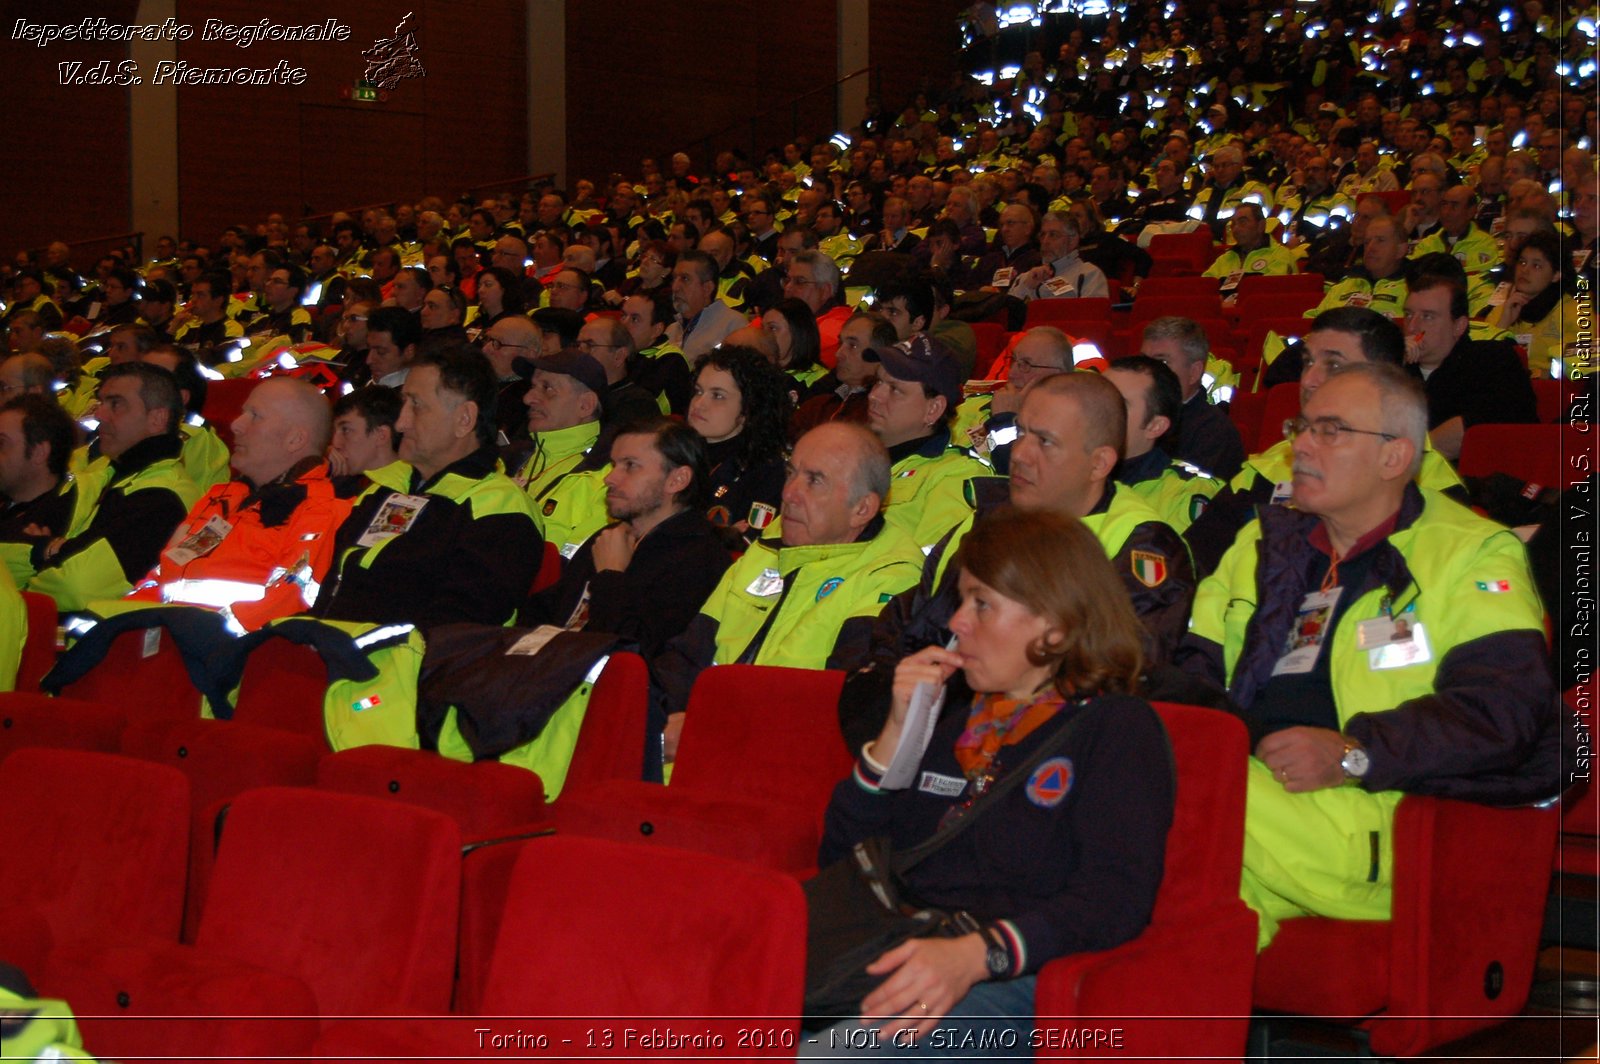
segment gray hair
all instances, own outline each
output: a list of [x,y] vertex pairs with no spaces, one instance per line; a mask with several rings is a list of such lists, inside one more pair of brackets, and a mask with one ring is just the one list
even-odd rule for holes
[[828,255],[820,250],[808,249],[793,256],[790,262],[812,267],[816,274],[814,280],[821,281],[830,286],[830,297],[837,291],[840,281],[840,272],[837,263]]
[[1044,216],[1048,219],[1054,219],[1062,224],[1068,234],[1076,239],[1081,240],[1084,234],[1081,227],[1076,218],[1066,211],[1058,210],[1051,210]]
[[1164,316],[1153,319],[1146,324],[1143,335],[1144,339],[1177,341],[1181,353],[1189,364],[1204,363],[1209,353],[1209,340],[1203,328],[1196,321],[1180,316]]
[[876,494],[880,501],[880,511],[887,503],[891,482],[891,462],[887,448],[877,436],[864,426],[854,423],[830,422],[847,431],[854,445],[850,471],[848,505],[853,506],[869,493]]
[[1414,478],[1421,468],[1428,431],[1428,407],[1426,394],[1421,382],[1397,366],[1386,363],[1351,363],[1340,370],[1338,377],[1359,377],[1367,379],[1379,393],[1380,419],[1385,433],[1411,441],[1413,452],[1407,478]]

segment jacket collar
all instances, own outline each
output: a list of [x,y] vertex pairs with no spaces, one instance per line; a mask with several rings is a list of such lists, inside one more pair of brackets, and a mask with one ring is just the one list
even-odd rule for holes
[[111,462],[114,477],[118,478],[138,472],[161,460],[178,458],[181,453],[182,440],[177,434],[148,437],[129,448]]
[[448,465],[430,478],[423,480],[419,471],[411,468],[409,481],[410,491],[427,493],[447,477],[454,475],[470,480],[480,480],[496,471],[499,464],[498,454],[493,447],[484,446]]

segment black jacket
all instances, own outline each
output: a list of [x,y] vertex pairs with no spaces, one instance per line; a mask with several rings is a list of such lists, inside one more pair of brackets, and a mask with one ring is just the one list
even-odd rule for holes
[[662,522],[639,542],[627,570],[595,572],[592,537],[565,563],[559,583],[528,598],[518,620],[525,627],[544,625],[565,627],[578,607],[586,587],[589,594],[587,630],[612,633],[636,645],[647,660],[655,657],[696,615],[732,561],[714,527],[700,511],[683,511]]

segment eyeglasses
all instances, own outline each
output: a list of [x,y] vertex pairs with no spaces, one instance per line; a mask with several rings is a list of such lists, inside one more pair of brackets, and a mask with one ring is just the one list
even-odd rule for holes
[[597,348],[612,349],[616,349],[624,345],[598,343],[591,340],[579,340],[576,345],[583,353],[588,353]]
[[1376,436],[1387,442],[1399,439],[1397,435],[1371,430],[1365,430],[1354,428],[1334,419],[1319,419],[1313,422],[1301,417],[1287,419],[1283,425],[1283,432],[1286,439],[1293,440],[1303,433],[1310,432],[1320,443],[1332,445],[1338,443],[1342,434],[1354,434]]
[[1037,363],[1027,359],[1013,358],[1013,366],[1029,372],[1037,370],[1048,370],[1052,372],[1064,372],[1066,367],[1051,364]]
[[799,277],[791,275],[785,279],[785,284],[798,286],[819,285],[823,285],[825,282],[817,280]]
[[531,349],[533,345],[517,344],[507,343],[494,336],[484,336],[481,344],[485,347],[493,346],[497,348],[516,349]]

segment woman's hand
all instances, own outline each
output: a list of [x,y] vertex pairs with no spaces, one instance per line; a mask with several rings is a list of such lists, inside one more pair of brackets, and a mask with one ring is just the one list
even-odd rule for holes
[[896,667],[893,681],[890,713],[881,732],[869,752],[874,760],[883,765],[888,765],[898,747],[912,696],[918,684],[925,683],[942,686],[963,663],[963,657],[958,653],[936,645],[927,647],[901,660]]
[[964,998],[972,986],[988,977],[986,958],[987,945],[980,934],[972,933],[954,939],[920,938],[908,940],[867,966],[866,972],[877,975],[893,973],[863,1000],[860,1011],[865,1022],[880,1018],[879,1029],[909,1027],[920,1037],[937,1026],[939,1020]]

